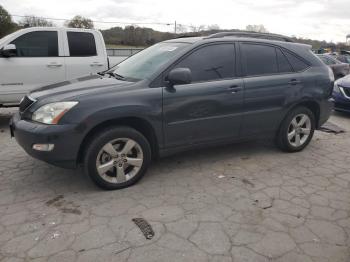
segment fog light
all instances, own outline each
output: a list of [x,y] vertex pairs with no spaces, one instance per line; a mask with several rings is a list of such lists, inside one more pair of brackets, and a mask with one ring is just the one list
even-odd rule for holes
[[33,144],[32,148],[35,150],[40,151],[52,151],[54,148],[54,144]]

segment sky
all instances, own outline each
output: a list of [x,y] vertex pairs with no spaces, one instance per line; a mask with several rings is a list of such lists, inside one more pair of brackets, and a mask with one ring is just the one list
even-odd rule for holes
[[[350,0],[215,0],[136,0],[19,0],[0,0],[0,4],[12,15],[31,15],[54,18],[71,18],[76,15],[81,15],[97,21],[113,22],[117,21],[149,27],[163,31],[174,31],[174,21],[183,25],[211,25],[216,24],[222,29],[243,29],[250,24],[263,24],[270,32],[292,36],[337,42],[345,42],[346,35],[350,34]],[[124,26],[124,24],[117,24],[95,23],[95,28],[104,29],[114,26]],[[140,23],[168,23],[171,25],[149,25]],[[56,21],[56,25],[62,25],[61,21]]]

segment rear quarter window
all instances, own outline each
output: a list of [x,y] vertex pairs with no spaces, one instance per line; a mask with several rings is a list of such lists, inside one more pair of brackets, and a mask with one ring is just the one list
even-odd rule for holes
[[311,66],[305,61],[294,54],[291,53],[291,52],[284,50],[284,52],[283,52],[287,58],[294,70],[294,71],[298,72],[306,70],[306,69]]
[[276,48],[276,52],[278,64],[278,68],[280,73],[288,73],[293,72],[293,69],[290,63],[286,57],[279,48]]

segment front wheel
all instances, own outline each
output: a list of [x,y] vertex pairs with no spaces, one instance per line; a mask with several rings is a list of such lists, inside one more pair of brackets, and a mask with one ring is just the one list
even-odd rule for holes
[[276,138],[278,147],[284,151],[291,152],[297,152],[303,150],[310,142],[313,136],[315,128],[315,117],[312,111],[305,107],[300,106],[291,111],[283,121],[280,128]]
[[119,189],[128,187],[134,184],[143,176],[147,169],[151,159],[151,151],[149,143],[143,135],[134,129],[127,127],[115,127],[115,128],[104,130],[94,136],[87,148],[84,161],[85,171],[96,184],[102,188],[107,189]]

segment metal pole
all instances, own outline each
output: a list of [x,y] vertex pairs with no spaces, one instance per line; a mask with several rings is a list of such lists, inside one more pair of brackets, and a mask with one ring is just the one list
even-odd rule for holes
[[175,19],[175,23],[173,24],[175,24],[174,29],[175,35],[177,32],[177,24]]

